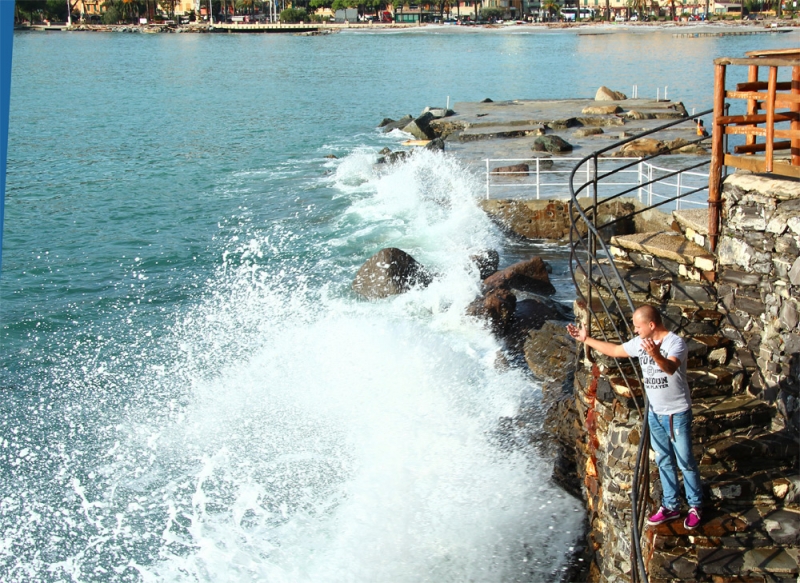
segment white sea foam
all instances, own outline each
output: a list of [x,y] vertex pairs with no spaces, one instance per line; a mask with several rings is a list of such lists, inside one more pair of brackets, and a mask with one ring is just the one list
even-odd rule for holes
[[[463,315],[480,284],[469,255],[498,243],[499,235],[475,203],[475,180],[455,161],[439,153],[419,152],[408,161],[377,173],[372,167],[373,153],[359,151],[341,161],[327,183],[331,195],[349,200],[344,211],[326,226],[291,230],[291,223],[248,230],[230,243],[224,267],[209,285],[203,302],[179,317],[166,343],[168,358],[132,379],[139,396],[121,421],[98,432],[107,448],[85,461],[74,453],[64,456],[60,479],[68,493],[62,502],[50,501],[10,531],[0,553],[5,561],[16,561],[16,581],[32,573],[40,579],[87,581],[133,578],[145,581],[282,582],[495,582],[556,580],[565,550],[579,533],[580,505],[549,482],[549,462],[501,437],[500,420],[515,415],[522,401],[535,404],[539,390],[521,371],[495,367],[499,345],[485,327]],[[438,275],[432,286],[379,302],[358,301],[346,286],[360,263],[383,246],[403,247]],[[43,523],[54,533],[80,532],[78,546],[52,540],[44,553],[13,559],[14,544],[39,541]]]

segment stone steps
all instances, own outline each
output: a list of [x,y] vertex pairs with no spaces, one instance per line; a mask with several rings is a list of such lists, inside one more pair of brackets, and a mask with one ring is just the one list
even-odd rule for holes
[[723,433],[695,446],[694,451],[702,472],[714,466],[714,471],[721,467],[731,470],[746,472],[774,467],[788,467],[797,466],[798,444],[787,432],[775,432],[768,430],[759,430],[754,427],[745,427],[728,434]]
[[672,214],[676,224],[686,239],[709,251],[708,236],[708,207],[697,209],[684,209],[673,211]]
[[692,410],[694,419],[692,432],[696,444],[704,445],[715,437],[737,429],[755,426],[768,426],[773,416],[773,409],[765,402],[746,394],[739,394],[730,396],[725,395],[714,397],[693,399]]
[[638,233],[630,235],[619,235],[611,238],[611,253],[616,257],[627,257],[629,252],[644,254],[676,263],[684,269],[679,268],[679,275],[690,277],[690,268],[694,268],[701,273],[714,271],[716,267],[716,260],[715,256],[699,245],[672,231],[662,231],[658,232]]
[[800,477],[794,467],[770,467],[770,468],[750,473],[745,475],[738,472],[723,471],[712,475],[707,474],[703,476],[703,483],[706,500],[712,503],[725,504],[730,506],[743,507],[770,505],[780,506],[787,500],[793,508],[797,508],[800,501]]
[[[798,534],[800,530],[800,515],[796,510],[766,506],[753,506],[746,510],[724,507],[707,509],[704,513],[704,522],[695,530],[687,532],[680,519],[653,527],[646,527],[645,538],[647,546],[655,552],[649,566],[649,580],[653,583],[672,580],[719,581],[795,581],[798,573]],[[744,577],[739,579],[729,577]]]
[[[610,298],[612,294],[623,300],[622,286],[624,284],[634,302],[645,303],[660,303],[671,301],[677,304],[688,305],[704,308],[714,308],[717,304],[717,298],[711,287],[706,283],[691,280],[679,275],[676,271],[664,268],[644,267],[633,262],[616,262],[618,271],[622,280],[622,284],[614,271],[608,263],[592,264],[591,282],[604,297]],[[586,291],[588,277],[585,270],[576,270],[576,282],[582,290]]]

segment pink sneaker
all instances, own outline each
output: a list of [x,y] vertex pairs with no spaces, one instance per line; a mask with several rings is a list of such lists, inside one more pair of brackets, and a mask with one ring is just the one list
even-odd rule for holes
[[654,514],[650,516],[647,520],[647,525],[656,525],[660,524],[679,518],[680,512],[676,510],[671,510],[665,507],[661,506],[659,510]]
[[696,507],[691,507],[689,512],[684,522],[684,527],[688,530],[692,530],[696,528],[700,524],[701,520],[701,513],[700,509]]

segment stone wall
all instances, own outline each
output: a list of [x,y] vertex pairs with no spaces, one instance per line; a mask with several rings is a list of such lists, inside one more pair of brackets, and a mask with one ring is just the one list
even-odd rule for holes
[[724,202],[721,235],[717,250],[720,267],[718,293],[727,319],[722,333],[735,342],[738,356],[743,366],[750,371],[749,392],[777,405],[781,415],[776,417],[776,422],[790,425],[796,431],[800,425],[800,408],[797,403],[800,385],[800,330],[798,326],[800,305],[800,182],[773,179],[760,175],[738,173],[728,177],[723,187]]
[[[686,531],[679,522],[645,530],[643,544],[651,583],[684,580],[726,582],[782,581],[797,577],[799,535],[796,527],[800,489],[797,468],[797,444],[800,431],[800,257],[800,182],[741,173],[728,177],[724,185],[724,205],[715,272],[701,282],[693,281],[680,266],[647,254],[620,251],[618,264],[635,303],[658,305],[668,328],[687,338],[693,402],[695,451],[704,481],[706,522],[698,531]],[[571,467],[573,485],[579,483],[586,503],[589,524],[588,547],[593,554],[587,579],[593,581],[629,581],[631,577],[630,534],[632,518],[630,492],[636,449],[640,439],[641,418],[635,402],[640,390],[623,384],[617,363],[594,352],[591,360],[581,351],[576,360],[572,398],[558,402],[554,416],[564,420],[554,431],[564,452],[575,457],[570,464],[561,462],[555,473],[561,482],[570,482],[563,469]],[[661,494],[657,470],[651,456],[651,506],[656,507]],[[586,323],[590,314],[584,301],[575,301],[575,319]],[[594,323],[593,334],[598,336],[602,327],[613,341],[611,321]],[[629,312],[611,315],[616,324],[631,317]],[[690,239],[697,234],[683,232]]]

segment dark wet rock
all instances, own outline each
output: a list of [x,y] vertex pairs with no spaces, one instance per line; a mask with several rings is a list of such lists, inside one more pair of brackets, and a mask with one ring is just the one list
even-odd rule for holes
[[400,150],[401,151],[392,152],[386,156],[386,163],[392,164],[403,161],[410,155],[410,151]]
[[378,126],[380,128],[382,128],[392,123],[396,122],[397,121],[391,118],[384,118]]
[[414,138],[422,140],[433,140],[436,136],[434,131],[430,126],[430,122],[436,118],[430,113],[425,113],[412,121],[402,128],[404,132],[410,133]]
[[384,133],[388,133],[396,129],[402,129],[411,122],[413,121],[413,117],[411,115],[407,115],[402,117],[397,121],[386,124],[383,128]]
[[435,138],[428,143],[424,147],[425,150],[440,151],[445,151],[445,143],[444,139],[440,138]]
[[571,151],[574,148],[562,138],[556,135],[543,135],[545,136],[540,136],[535,139],[532,149],[536,151],[547,151],[551,153],[559,153]]
[[335,155],[333,154],[329,154],[323,157],[326,159],[337,159],[339,158]]
[[484,279],[484,286],[486,290],[499,289],[514,289],[547,295],[555,294],[555,289],[549,279],[546,263],[539,257],[533,257],[532,259],[514,264]]
[[509,335],[511,349],[521,351],[530,331],[539,330],[549,320],[566,320],[565,310],[558,304],[549,300],[529,298],[517,300],[513,323]]
[[481,280],[485,279],[496,272],[499,266],[499,255],[497,251],[490,249],[471,256],[470,255],[470,260],[478,267]]
[[479,318],[486,321],[490,326],[495,334],[503,336],[510,330],[514,316],[516,305],[516,297],[512,292],[507,289],[498,288],[490,290],[482,297],[480,297],[471,303],[467,310],[468,315]]
[[358,271],[352,285],[353,291],[368,299],[378,299],[402,293],[415,286],[424,286],[429,284],[432,278],[425,268],[406,252],[396,248],[385,248],[368,259]]
[[523,163],[513,165],[497,167],[491,170],[491,174],[510,174],[518,176],[521,175],[527,175],[529,172],[529,165],[524,163]]
[[493,100],[489,98],[486,98],[482,100],[481,103],[493,103]]
[[381,155],[387,155],[392,153],[392,151],[390,148],[386,147],[383,147],[378,153]]

